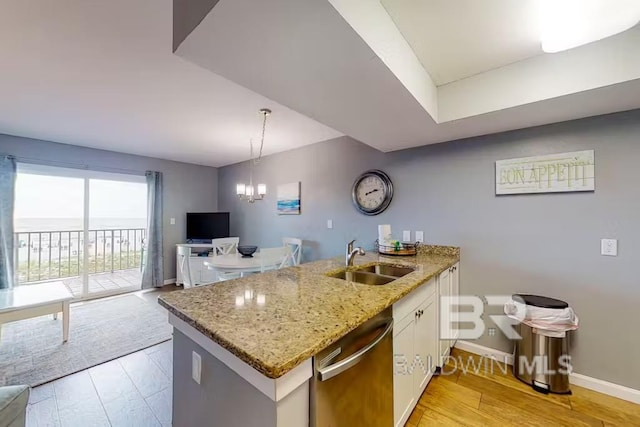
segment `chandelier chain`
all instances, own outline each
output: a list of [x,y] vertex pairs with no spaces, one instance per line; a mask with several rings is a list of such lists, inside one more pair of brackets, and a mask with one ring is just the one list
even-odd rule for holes
[[[254,164],[258,164],[260,161],[262,156],[265,136],[266,130],[266,126],[267,118],[271,112],[271,111],[267,109],[263,109],[259,111],[263,116],[262,130],[261,135],[261,140],[259,152],[257,157],[254,161]],[[253,157],[253,145],[251,142],[251,157]]]
[[254,167],[260,162],[263,152],[266,129],[266,124],[268,116],[271,114],[271,110],[267,108],[263,108],[258,112],[263,115],[262,130],[259,150],[257,157],[254,158],[255,148],[251,137],[249,141],[250,145],[250,158],[248,163],[249,169],[249,181],[248,186],[240,182],[237,186],[237,195],[243,200],[253,203],[258,200],[262,200],[266,194],[266,186],[263,184],[258,184],[257,189],[254,186]]

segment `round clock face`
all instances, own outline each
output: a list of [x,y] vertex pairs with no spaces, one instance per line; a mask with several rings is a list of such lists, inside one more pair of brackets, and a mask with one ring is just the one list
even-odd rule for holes
[[384,211],[390,203],[393,195],[393,187],[390,179],[384,172],[377,170],[372,170],[364,173],[357,178],[353,186],[352,193],[353,202],[358,210],[367,215],[376,215]]

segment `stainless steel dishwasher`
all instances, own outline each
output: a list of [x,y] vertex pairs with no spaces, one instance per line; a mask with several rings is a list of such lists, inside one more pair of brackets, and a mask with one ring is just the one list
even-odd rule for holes
[[325,349],[314,357],[314,375],[311,385],[310,400],[310,427],[389,427],[393,426],[393,352],[392,339],[393,321],[391,308],[389,308]]

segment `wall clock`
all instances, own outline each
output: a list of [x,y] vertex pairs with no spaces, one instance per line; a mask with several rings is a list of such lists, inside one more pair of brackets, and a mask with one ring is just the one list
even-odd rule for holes
[[355,180],[352,190],[352,195],[353,203],[360,212],[366,215],[377,215],[384,211],[389,205],[393,196],[393,185],[388,175],[382,171],[378,170],[370,170],[363,173]]

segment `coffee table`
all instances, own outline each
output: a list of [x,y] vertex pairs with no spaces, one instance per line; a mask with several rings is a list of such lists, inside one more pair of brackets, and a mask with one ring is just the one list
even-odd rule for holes
[[57,319],[58,313],[62,312],[63,334],[63,343],[68,342],[69,328],[69,306],[73,296],[67,287],[61,282],[49,282],[40,284],[28,285],[21,285],[11,289],[6,289],[0,290],[0,335],[1,333],[1,325],[5,323],[37,317],[50,314],[54,314],[54,319]]

